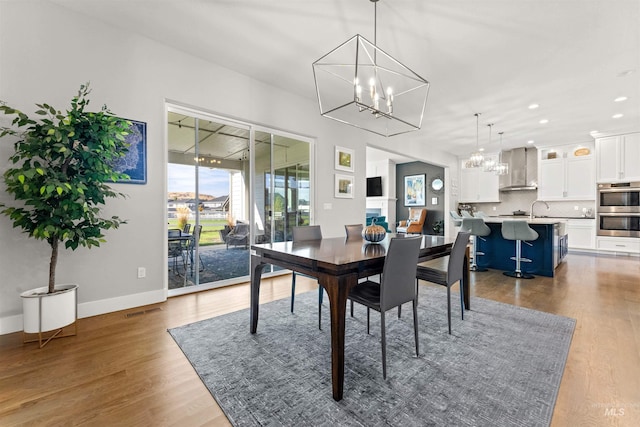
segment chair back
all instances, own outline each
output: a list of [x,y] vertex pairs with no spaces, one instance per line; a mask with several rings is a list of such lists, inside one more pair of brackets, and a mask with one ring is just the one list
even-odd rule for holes
[[530,241],[535,240],[539,237],[538,233],[529,226],[526,220],[504,220],[502,224],[501,232],[504,239],[511,240],[517,240]]
[[190,244],[195,248],[195,244],[199,242],[200,237],[202,228],[202,225],[196,225],[192,234],[192,236],[190,240]]
[[460,232],[461,231],[468,232],[472,235],[477,236],[487,236],[491,233],[491,229],[486,225],[483,218],[477,218],[473,217],[471,218],[463,218]]
[[466,210],[462,210],[461,212],[462,218],[473,218],[473,215]]
[[191,226],[191,224],[187,223],[183,226],[182,232],[186,234],[189,234]]
[[471,233],[464,231],[457,232],[458,233],[450,254],[447,271],[447,285],[449,286],[463,278],[464,268],[464,258]]
[[296,226],[292,228],[293,234],[292,241],[294,242],[313,240],[321,240],[322,236],[321,229],[319,225],[313,225],[309,226]]
[[396,306],[415,299],[417,291],[416,284],[417,262],[418,264],[419,251],[422,240],[422,236],[416,236],[414,237],[395,237],[390,240],[388,249],[384,264],[381,283],[380,284],[380,306],[382,311],[386,311]]
[[345,225],[345,227],[346,235],[347,239],[354,238],[362,238],[363,225],[361,224],[354,224],[352,225]]

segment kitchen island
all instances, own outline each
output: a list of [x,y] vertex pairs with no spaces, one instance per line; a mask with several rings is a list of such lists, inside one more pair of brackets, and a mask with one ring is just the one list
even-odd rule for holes
[[486,254],[478,257],[477,263],[479,267],[489,268],[512,272],[515,268],[515,261],[511,259],[515,254],[515,241],[503,239],[501,230],[503,220],[526,220],[530,227],[537,232],[539,236],[537,240],[529,242],[532,246],[522,242],[522,257],[529,259],[533,262],[521,262],[521,271],[531,274],[550,277],[554,276],[555,269],[567,253],[568,237],[566,233],[566,220],[551,218],[537,218],[531,219],[525,216],[515,216],[513,217],[488,217],[483,220],[491,230],[490,235],[477,240],[478,250]]

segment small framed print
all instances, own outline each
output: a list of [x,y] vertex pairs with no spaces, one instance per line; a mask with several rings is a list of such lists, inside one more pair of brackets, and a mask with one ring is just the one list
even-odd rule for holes
[[336,146],[335,149],[335,169],[338,170],[350,172],[354,172],[354,151],[350,149],[342,147]]
[[354,177],[349,175],[335,174],[335,189],[334,198],[353,198]]

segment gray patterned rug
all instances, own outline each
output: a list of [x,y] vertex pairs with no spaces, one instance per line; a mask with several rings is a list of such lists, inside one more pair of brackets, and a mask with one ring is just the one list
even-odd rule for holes
[[332,398],[330,359],[330,336],[327,301],[323,311],[324,330],[319,331],[317,325],[317,292],[313,291],[297,296],[295,315],[289,312],[289,298],[261,305],[258,334],[249,334],[249,311],[244,310],[176,328],[169,331],[229,419],[236,426],[493,426],[549,426],[576,320],[477,298],[472,298],[472,310],[460,321],[458,309],[453,312],[453,336],[447,333],[446,308],[445,288],[421,287],[419,314],[421,356],[415,357],[411,309],[407,304],[400,320],[392,310],[387,317],[387,381],[382,378],[379,332],[379,313],[372,312],[371,336],[366,334],[366,309],[356,305],[355,318],[347,317],[345,347],[345,380],[343,401],[335,402]]

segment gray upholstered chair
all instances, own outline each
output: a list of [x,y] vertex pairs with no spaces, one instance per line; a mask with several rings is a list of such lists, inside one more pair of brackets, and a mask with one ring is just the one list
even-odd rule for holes
[[229,245],[233,245],[235,246],[240,245],[244,245],[245,249],[249,248],[248,247],[250,234],[250,228],[248,223],[242,223],[238,222],[234,228],[226,236],[225,240],[227,249],[229,249]]
[[469,211],[465,210],[461,210],[461,214],[462,218],[473,218],[473,216]]
[[470,267],[470,270],[479,272],[488,270],[485,268],[478,267],[477,262],[477,257],[485,254],[477,249],[478,247],[478,238],[485,240],[481,238],[488,236],[491,232],[491,229],[487,226],[482,218],[463,218],[460,231],[468,232],[474,237],[473,246],[472,263]]
[[362,237],[362,233],[364,226],[361,224],[354,224],[352,225],[345,225],[345,230],[347,239],[363,238]]
[[511,277],[527,279],[531,279],[535,277],[530,274],[521,272],[521,262],[533,262],[529,259],[522,257],[521,245],[522,241],[532,247],[532,244],[527,242],[535,240],[539,237],[538,233],[529,226],[526,220],[506,220],[503,221],[501,230],[503,238],[507,240],[515,240],[515,257],[510,258],[516,262],[514,271],[504,272],[503,274]]
[[464,272],[464,258],[470,235],[469,232],[460,231],[457,236],[447,262],[447,269],[443,270],[437,266],[442,265],[442,259],[437,259],[423,262],[418,264],[416,276],[418,279],[427,281],[447,287],[447,306],[448,326],[449,334],[451,334],[451,286],[457,282],[460,282],[461,317],[464,321],[464,290],[461,282]]
[[385,312],[404,303],[411,301],[413,305],[414,335],[416,350],[416,355],[419,355],[416,272],[419,250],[422,239],[421,237],[397,237],[390,240],[387,254],[385,258],[381,282],[366,281],[359,284],[352,289],[349,295],[350,300],[363,305],[367,307],[367,334],[369,332],[370,308],[381,313],[381,335],[383,376],[386,380],[386,339]]
[[[294,242],[320,240],[322,239],[321,229],[319,225],[312,225],[310,226],[295,226],[292,230],[292,241]],[[302,275],[306,277],[311,277],[294,271],[292,273],[291,304],[291,314],[294,310],[296,278],[297,275]],[[319,284],[319,302],[318,321],[319,329],[321,329],[321,307],[323,299],[323,288]]]

